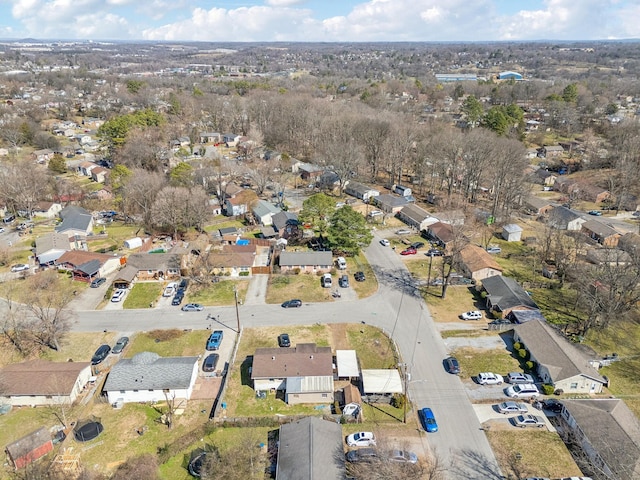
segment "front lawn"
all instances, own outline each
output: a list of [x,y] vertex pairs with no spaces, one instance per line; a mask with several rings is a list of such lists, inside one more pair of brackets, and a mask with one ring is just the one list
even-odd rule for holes
[[207,306],[226,306],[235,304],[235,292],[237,291],[239,302],[243,303],[249,284],[249,279],[240,280],[223,279],[215,283],[201,284],[192,282],[189,287],[186,295],[188,303],[198,303]]
[[162,293],[163,289],[163,284],[156,282],[136,282],[133,286],[123,302],[123,309],[130,309],[151,308],[155,302]]
[[130,344],[125,351],[125,355],[128,359],[136,354],[147,351],[156,353],[162,357],[185,356],[197,356],[201,354],[204,349],[206,340],[210,332],[203,330],[185,331],[177,329],[171,330],[158,330],[140,333],[135,336]]
[[520,362],[506,349],[492,349],[490,350],[465,347],[466,348],[459,348],[451,353],[459,360],[461,372],[459,377],[464,378],[471,378],[481,372],[494,372],[503,375],[509,372],[521,370]]
[[[312,302],[333,301],[330,288],[322,288],[320,282],[320,276],[313,274],[272,274],[270,277],[266,295],[266,303],[273,304],[278,304],[290,299],[296,298],[300,299],[304,302]],[[334,274],[334,280],[337,285],[337,279]]]

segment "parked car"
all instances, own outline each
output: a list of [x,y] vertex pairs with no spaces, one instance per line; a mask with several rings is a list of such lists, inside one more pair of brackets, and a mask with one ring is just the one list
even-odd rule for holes
[[602,216],[602,212],[598,210],[592,210],[588,212],[589,215],[598,216]]
[[345,258],[343,257],[338,257],[336,260],[336,264],[339,270],[345,270],[347,267],[347,263]]
[[349,280],[348,275],[344,274],[339,279],[339,286],[342,288],[348,288],[349,286]]
[[173,298],[171,302],[171,305],[176,306],[180,305],[184,299],[184,293],[176,293]]
[[128,344],[129,342],[129,338],[125,336],[119,338],[111,351],[111,353],[116,354],[120,354]]
[[368,447],[355,450],[351,450],[346,453],[346,460],[351,463],[369,463],[376,462],[380,460],[376,450],[373,448]]
[[444,255],[443,251],[439,249],[434,248],[430,249],[424,254],[431,257],[442,256]]
[[426,407],[419,410],[418,413],[420,421],[425,431],[430,432],[438,432],[438,426],[435,417],[431,408]]
[[418,241],[417,242],[413,242],[410,246],[412,248],[413,248],[417,250],[424,247],[425,246],[424,242]]
[[29,270],[29,265],[23,264],[16,264],[11,267],[11,272],[15,272],[13,273]]
[[496,319],[489,322],[489,325],[510,325],[513,323],[508,319]]
[[512,384],[530,384],[535,383],[533,377],[529,374],[518,372],[510,372],[507,376],[508,382]]
[[515,398],[537,398],[540,393],[538,389],[535,384],[516,384],[508,387],[505,392],[508,397]]
[[206,348],[207,351],[214,350],[218,350],[220,346],[223,339],[223,330],[216,330],[211,333],[207,341]]
[[178,286],[177,282],[170,282],[165,288],[163,292],[163,297],[169,297],[173,296],[176,292]]
[[366,279],[364,272],[360,271],[359,271],[354,274],[354,276],[355,280],[359,282],[364,282]]
[[4,233],[5,231],[6,230],[2,227],[0,227],[0,233]]
[[389,452],[388,459],[389,461],[397,463],[407,463],[416,464],[418,460],[417,455],[413,452],[402,450],[394,449]]
[[454,357],[453,356],[445,359],[445,363],[446,369],[449,373],[454,374],[460,374],[460,368],[458,360]]
[[395,232],[398,235],[407,235],[412,233],[411,230],[405,229],[400,229]]
[[217,354],[210,354],[204,359],[203,363],[203,367],[202,367],[204,372],[211,372],[215,371],[217,364],[219,360],[219,355]]
[[201,305],[196,303],[189,303],[184,305],[181,309],[181,310],[186,312],[191,311],[201,311],[205,308]]
[[99,347],[98,348],[92,357],[91,362],[92,365],[97,365],[99,364],[107,357],[111,350],[111,348],[108,344],[104,344]]
[[346,441],[347,445],[351,447],[366,447],[375,446],[376,442],[375,435],[371,432],[357,432],[347,436]]
[[321,278],[321,286],[324,288],[330,288],[332,285],[332,278],[330,273],[325,273]]
[[504,380],[501,375],[490,372],[482,372],[477,375],[477,380],[479,384],[484,385],[501,385]]
[[187,278],[181,280],[177,288],[177,293],[185,293],[188,287],[189,281]]
[[279,347],[290,347],[291,344],[289,334],[285,333],[283,333],[278,336],[278,343]]
[[359,404],[355,403],[349,403],[342,408],[342,415],[345,416],[352,416],[357,417],[359,412],[361,408]]
[[97,288],[106,282],[106,278],[104,277],[98,277],[93,280],[90,285],[91,288]]
[[111,298],[111,302],[112,302],[116,303],[121,301],[125,294],[126,293],[124,289],[119,289],[115,290]]
[[523,403],[519,403],[514,401],[507,401],[499,404],[497,406],[498,411],[503,414],[524,413],[528,413],[528,408],[527,404]]
[[542,402],[542,408],[546,410],[550,411],[554,413],[559,413],[561,412],[563,408],[563,404],[557,400],[553,399],[547,399]]
[[473,310],[475,311],[470,311],[462,313],[460,316],[461,319],[466,320],[477,320],[482,319],[482,313],[477,310]]
[[514,425],[521,428],[532,427],[536,427],[541,428],[545,426],[545,422],[541,417],[529,414],[524,415],[519,415],[513,419]]
[[409,255],[413,255],[417,254],[417,250],[414,248],[410,247],[400,252],[400,255],[406,256]]
[[379,243],[383,246],[388,247],[390,244],[390,242],[386,239],[381,239]]
[[501,247],[495,246],[489,246],[491,247],[487,247],[486,251],[491,254],[496,254],[501,253]]
[[299,299],[292,299],[282,303],[281,306],[284,308],[298,308],[302,306],[302,301]]

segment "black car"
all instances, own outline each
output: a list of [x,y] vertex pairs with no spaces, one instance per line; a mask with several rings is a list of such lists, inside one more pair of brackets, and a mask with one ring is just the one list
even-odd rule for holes
[[439,256],[443,256],[443,251],[438,249],[434,249],[429,249],[425,254],[425,255],[433,257]]
[[184,298],[184,293],[176,293],[173,298],[171,304],[174,306],[180,305],[182,302]]
[[351,450],[346,453],[346,460],[351,463],[360,463],[362,462],[367,463],[376,462],[380,460],[376,450],[370,447],[366,447],[355,450]]
[[182,279],[179,284],[177,289],[177,293],[184,293],[188,287],[189,281],[188,279]]
[[283,302],[281,306],[284,308],[298,308],[302,306],[302,301],[298,299],[293,299]]
[[106,282],[106,278],[102,277],[98,277],[91,282],[90,287],[93,288],[97,288]]
[[109,345],[103,344],[96,351],[93,356],[91,360],[92,365],[97,365],[101,363],[109,354],[111,350],[111,348]]
[[127,345],[129,341],[129,338],[125,336],[126,337],[123,337],[119,338],[111,352],[112,353],[114,354],[118,354],[122,352]]
[[425,245],[425,243],[418,241],[411,244],[410,247],[416,249],[416,250],[424,247]]
[[366,279],[364,272],[360,271],[358,273],[357,271],[354,275],[355,280],[359,282],[364,282]]
[[342,275],[339,279],[339,286],[342,288],[348,288],[349,286],[349,279],[347,275],[345,274],[346,275]]
[[444,361],[447,371],[452,374],[460,374],[460,368],[458,360],[454,357],[449,357]]
[[542,405],[543,409],[548,410],[554,413],[559,413],[562,411],[563,407],[562,403],[557,400],[553,399],[547,399],[542,402]]
[[279,347],[290,347],[291,344],[289,335],[287,333],[283,333],[278,336],[278,343]]
[[510,325],[512,322],[508,319],[496,319],[489,322],[489,325]]
[[203,363],[203,367],[202,367],[204,372],[211,372],[215,371],[219,358],[219,354],[210,354],[204,359]]

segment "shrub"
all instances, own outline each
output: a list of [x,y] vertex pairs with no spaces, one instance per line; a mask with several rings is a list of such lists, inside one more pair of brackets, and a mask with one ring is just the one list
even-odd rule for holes
[[394,394],[391,401],[391,405],[394,407],[399,409],[404,407],[406,399],[404,394],[400,394],[396,393],[398,394]]
[[564,393],[563,389],[558,389],[553,392],[556,395],[562,395]]
[[528,353],[526,349],[522,348],[518,350],[517,351],[518,355],[521,359],[525,359],[528,357]]
[[491,312],[494,318],[499,319],[503,318],[503,314],[502,312],[493,310],[492,312]]
[[554,386],[550,384],[543,384],[542,387],[542,392],[546,395],[550,395],[554,393]]
[[296,267],[293,271],[295,275],[299,275],[301,271],[302,270],[298,267]]
[[242,272],[240,272],[239,275],[241,277],[245,277],[249,276],[250,272],[244,271]]
[[525,363],[525,365],[526,369],[530,371],[534,371],[535,364],[536,363],[530,360]]
[[522,344],[519,342],[515,342],[513,345],[514,352],[515,351],[517,351],[521,349],[522,348]]
[[486,299],[487,295],[488,296],[486,291],[482,291],[480,294],[480,296],[482,299]]

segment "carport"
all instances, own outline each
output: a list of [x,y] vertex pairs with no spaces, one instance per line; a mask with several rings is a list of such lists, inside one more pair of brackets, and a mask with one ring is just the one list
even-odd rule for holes
[[349,380],[354,379],[359,379],[360,377],[356,352],[355,350],[336,350],[336,355],[337,375],[338,379],[345,379]]

